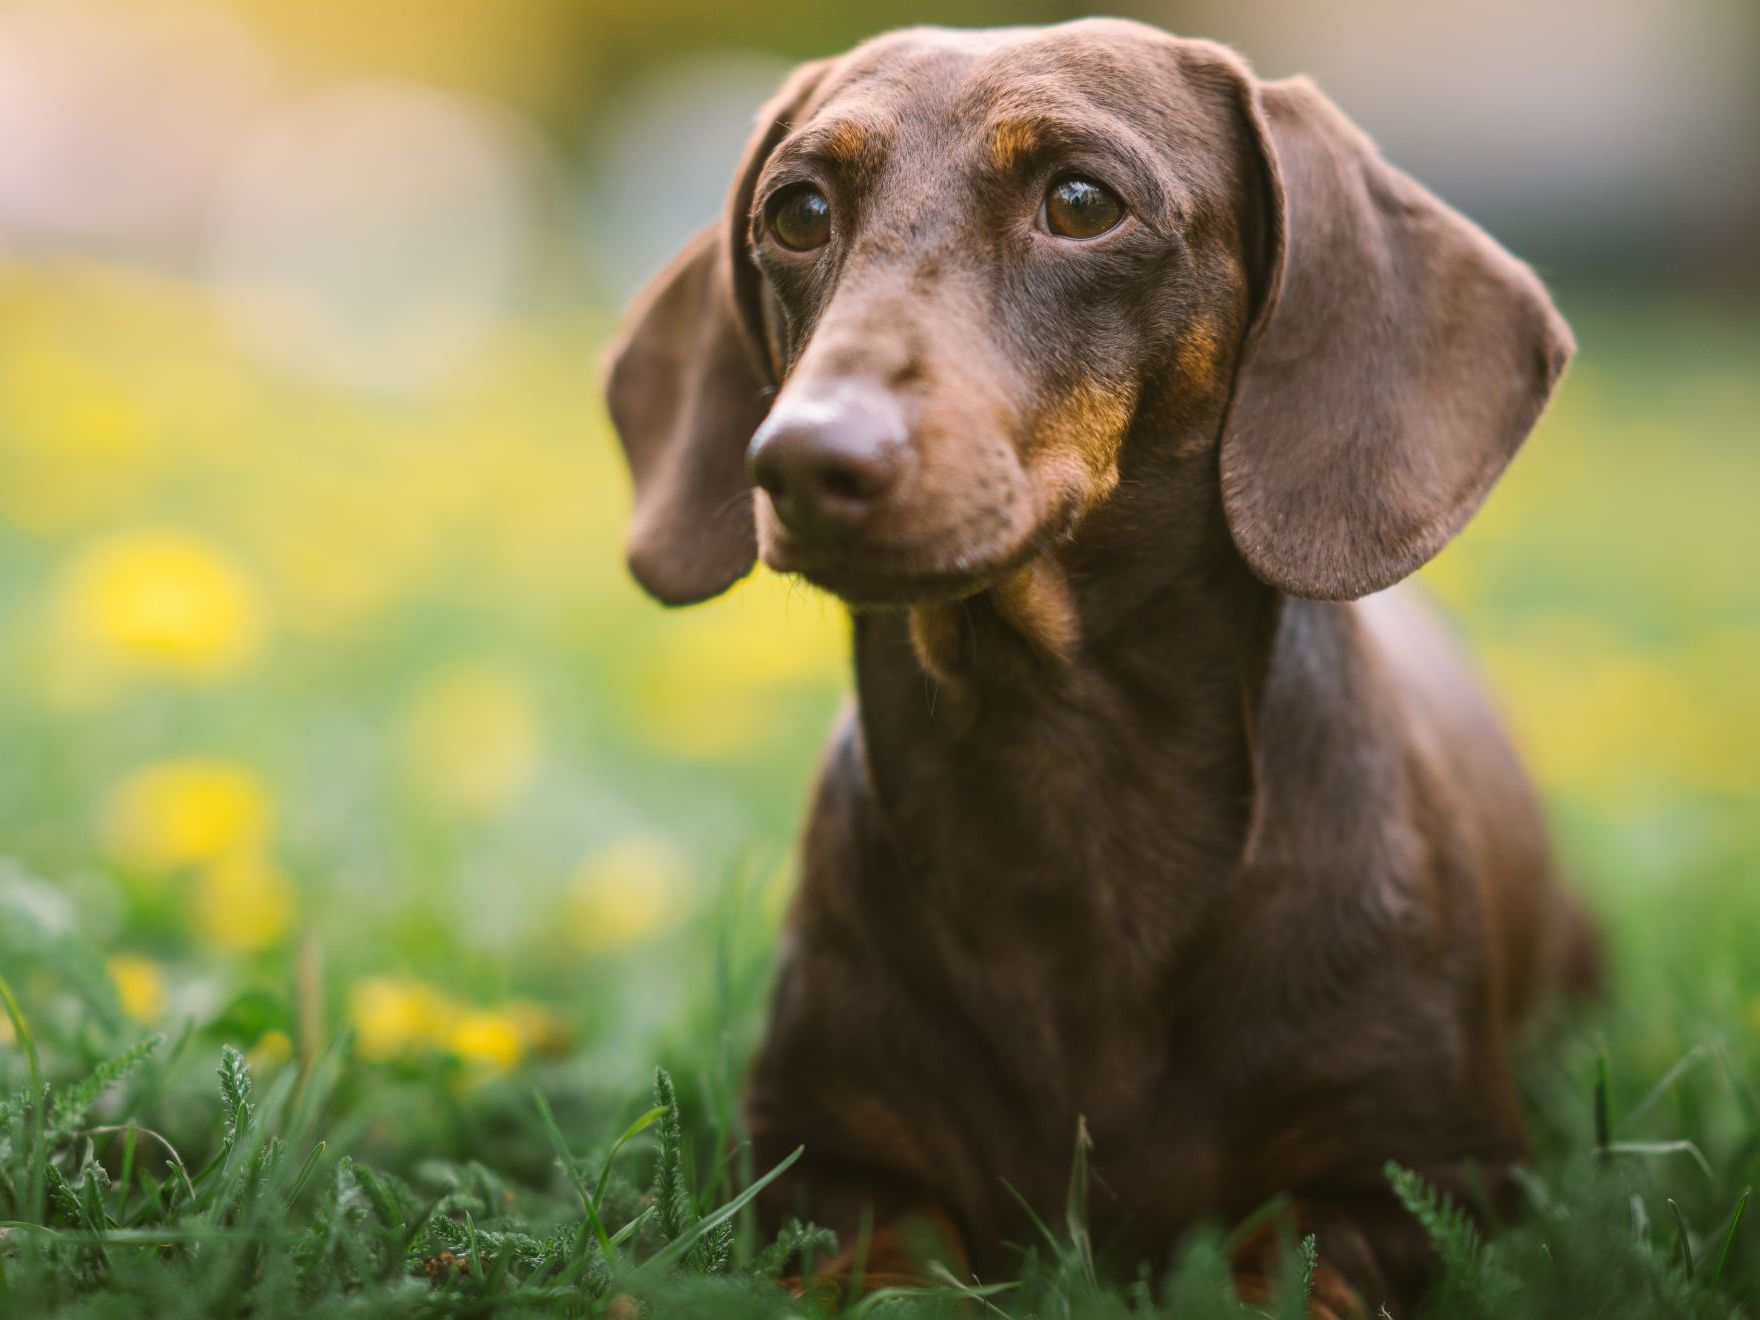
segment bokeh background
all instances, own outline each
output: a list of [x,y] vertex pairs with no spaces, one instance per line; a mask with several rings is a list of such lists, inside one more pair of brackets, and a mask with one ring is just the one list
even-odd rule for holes
[[[693,612],[666,612],[639,596],[620,566],[627,485],[596,395],[596,356],[621,303],[718,204],[752,111],[789,65],[902,22],[1038,22],[1078,13],[1066,4],[603,3],[595,0],[5,0],[0,3],[0,858],[0,962],[47,1039],[77,1053],[143,1025],[241,1043],[269,1070],[351,1029],[358,1072],[339,1100],[366,1148],[472,1151],[494,1130],[494,1096],[535,1074],[558,1101],[637,1089],[656,1056],[682,1060],[684,1084],[728,1087],[750,1034],[817,747],[845,683],[844,616],[829,600],[763,575]],[[1140,0],[1113,11],[1237,43],[1265,75],[1311,72],[1393,157],[1540,267],[1578,331],[1582,351],[1549,415],[1469,531],[1421,576],[1465,622],[1548,795],[1568,863],[1611,931],[1617,995],[1606,1023],[1618,1086],[1635,1093],[1685,1055],[1735,1061],[1692,1102],[1702,1143],[1738,1131],[1735,1105],[1760,1049],[1760,363],[1760,10],[1747,0],[1490,0],[1475,6]]]

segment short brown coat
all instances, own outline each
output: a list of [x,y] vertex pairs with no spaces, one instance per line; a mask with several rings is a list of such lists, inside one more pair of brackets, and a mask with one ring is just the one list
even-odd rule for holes
[[[1535,797],[1449,637],[1392,586],[1462,527],[1533,425],[1571,351],[1570,334],[1530,270],[1396,169],[1307,82],[1260,83],[1231,51],[1113,20],[1035,30],[898,32],[799,71],[762,115],[723,221],[659,279],[612,354],[609,399],[637,481],[631,567],[661,599],[679,603],[719,592],[763,555],[853,601],[857,700],[833,741],[817,791],[767,1035],[746,1105],[760,1167],[804,1143],[807,1155],[763,1203],[770,1218],[799,1209],[849,1235],[864,1218],[931,1217],[986,1279],[1003,1275],[1032,1231],[1009,1186],[1049,1220],[1062,1198],[1079,1117],[1091,1133],[1095,1230],[1126,1261],[1166,1262],[1178,1235],[1205,1216],[1233,1220],[1285,1190],[1320,1243],[1333,1296],[1409,1303],[1431,1268],[1422,1236],[1390,1199],[1381,1169],[1392,1158],[1466,1198],[1470,1165],[1491,1191],[1525,1146],[1508,1070],[1509,1032],[1553,987],[1592,978],[1593,940],[1554,875]],[[861,545],[831,551],[796,537],[740,476],[747,444],[768,413],[802,392],[850,380],[885,392],[911,418],[911,466]],[[1119,177],[1135,226],[1075,256],[1040,239],[1023,209],[1060,159],[1102,162]],[[801,262],[765,246],[765,204],[796,170],[823,181],[843,226],[826,253]],[[1243,1291],[1262,1284],[1263,1260],[1242,1259]]]

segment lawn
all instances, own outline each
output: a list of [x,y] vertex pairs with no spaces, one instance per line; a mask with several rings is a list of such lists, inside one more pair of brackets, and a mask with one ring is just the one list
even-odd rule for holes
[[[477,1314],[495,1308],[619,1316],[787,1314],[773,1276],[806,1272],[828,1243],[810,1228],[764,1243],[740,1207],[763,1176],[740,1143],[736,1091],[762,1015],[770,948],[792,880],[790,848],[820,739],[845,685],[842,613],[808,589],[761,576],[694,612],[663,612],[628,584],[617,556],[627,488],[592,387],[602,319],[532,307],[473,369],[419,400],[346,396],[291,382],[239,355],[195,286],[97,264],[45,264],[6,271],[0,301],[0,998],[0,1315]],[[1740,1210],[1760,1173],[1760,462],[1760,319],[1738,307],[1653,293],[1563,289],[1583,349],[1553,410],[1472,527],[1423,576],[1465,623],[1549,799],[1564,856],[1609,933],[1614,991],[1605,1006],[1527,1041],[1521,1071],[1536,1147],[1525,1217],[1479,1240],[1421,1187],[1400,1183],[1450,1265],[1432,1310],[1458,1316],[1733,1316],[1760,1308],[1760,1210]],[[887,1313],[1227,1316],[1220,1224],[1123,1280],[1093,1280],[1076,1176],[1070,1197],[1010,1278],[955,1282],[862,1304]],[[1302,1244],[1292,1244],[1283,1314],[1301,1313]]]

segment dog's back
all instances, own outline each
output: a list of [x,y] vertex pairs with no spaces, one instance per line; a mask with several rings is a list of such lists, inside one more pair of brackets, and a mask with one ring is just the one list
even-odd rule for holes
[[1598,939],[1579,900],[1560,882],[1541,806],[1485,685],[1462,640],[1431,603],[1410,587],[1398,587],[1354,603],[1366,640],[1381,656],[1409,714],[1412,749],[1440,790],[1452,833],[1466,851],[1468,868],[1477,882],[1485,918],[1490,976],[1498,1014],[1513,1027],[1558,993],[1581,996],[1598,990],[1601,974]]

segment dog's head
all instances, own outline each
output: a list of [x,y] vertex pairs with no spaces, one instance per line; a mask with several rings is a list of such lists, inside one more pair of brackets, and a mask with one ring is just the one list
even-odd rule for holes
[[1572,348],[1568,331],[1530,270],[1396,169],[1307,81],[1260,83],[1229,50],[1123,21],[1093,20],[1044,29],[899,32],[798,70],[761,114],[721,222],[697,238],[643,296],[611,358],[607,395],[636,480],[630,566],[656,597],[677,604],[718,594],[762,558],[860,603],[914,603],[969,594],[1071,534],[1111,494],[1130,446],[1190,444],[1190,418],[1211,419],[1191,459],[1212,463],[1233,543],[1257,576],[1290,594],[1341,599],[1381,589],[1416,569],[1462,526],[1532,426]]

